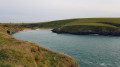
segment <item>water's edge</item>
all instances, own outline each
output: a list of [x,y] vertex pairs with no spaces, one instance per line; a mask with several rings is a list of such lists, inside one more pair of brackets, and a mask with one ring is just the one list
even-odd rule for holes
[[[120,55],[119,50],[120,49],[119,46],[120,46],[119,43],[120,37],[109,36],[93,35],[80,35],[64,34],[58,34],[54,33],[49,30],[32,30],[30,31],[18,33],[14,35],[13,36],[18,39],[22,40],[26,40],[28,41],[37,43],[44,47],[57,52],[64,53],[66,55],[68,55],[75,59],[79,64],[82,67],[111,67],[115,66],[113,67],[119,67],[118,64],[119,66],[119,62],[120,58],[119,60]],[[33,36],[34,35],[36,36]],[[92,40],[94,41],[91,41]]]
[[[53,29],[47,28],[49,29],[43,28],[40,28],[36,29],[24,29],[20,31],[14,32],[16,33],[11,34],[12,37],[16,39],[17,38],[13,37],[13,35],[25,32],[32,31],[42,31],[46,30],[51,31]],[[51,51],[55,53],[57,53],[61,55],[63,55],[67,57],[71,58],[71,61],[73,58],[73,60],[75,59],[70,56],[66,54],[59,52],[54,51],[50,49],[46,48],[42,46],[43,48]],[[77,63],[76,67],[79,67],[79,64]],[[41,45],[37,43],[40,47]],[[32,42],[35,43],[37,42]],[[18,40],[20,40],[19,38]],[[29,40],[28,42],[30,42]],[[25,40],[24,39],[24,41],[25,41]],[[75,60],[75,62],[76,62],[76,61]]]

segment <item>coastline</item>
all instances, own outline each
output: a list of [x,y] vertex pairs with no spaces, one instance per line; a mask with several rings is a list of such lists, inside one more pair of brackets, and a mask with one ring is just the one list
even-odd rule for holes
[[[40,28],[36,29],[25,29],[21,31],[15,32],[18,33],[25,32],[33,30],[39,30],[37,31],[44,30],[48,30],[52,31],[54,29],[47,28],[49,29],[45,28]],[[45,48],[46,49],[55,53],[56,53],[67,56],[71,58],[72,58],[72,57],[63,53],[53,51],[49,49]],[[13,35],[12,33],[11,37]],[[38,44],[36,45],[41,45],[39,44]],[[18,38],[17,40],[19,40]],[[33,43],[35,43],[34,41]],[[14,32],[14,34],[15,34],[15,33]],[[14,38],[14,37],[13,36],[13,38]],[[16,38],[15,37],[15,39],[16,39]],[[24,40],[23,39],[23,41],[24,41]],[[29,42],[29,41],[28,40],[28,42]],[[43,48],[44,48],[44,47],[43,46]]]
[[53,30],[49,28],[48,29],[46,28],[39,28],[37,29],[24,29],[20,31],[14,33],[14,34],[17,33],[24,32],[32,30]]
[[[41,47],[43,50],[50,52],[50,53],[54,53],[58,55],[61,55],[61,57],[65,57],[67,59],[67,58],[72,61],[71,62],[75,63],[72,66],[74,66],[74,67],[80,67],[80,65],[76,62],[76,60],[75,60],[71,56],[58,52],[40,46],[40,44],[37,44],[38,43],[32,42],[33,43],[37,46]],[[36,30],[40,31],[40,30],[51,30],[52,31],[53,29],[50,29],[50,28],[38,28],[38,29],[23,29],[22,31],[19,31],[12,34],[11,36],[14,38],[12,35],[16,33],[27,32],[27,31]],[[15,38],[16,40],[20,40]],[[28,41],[28,43],[32,43]],[[70,67],[71,67],[71,64]],[[24,41],[24,40],[23,40]],[[75,65],[74,65],[75,64]],[[69,66],[68,67],[69,67]]]
[[76,31],[71,31],[62,29],[62,31],[59,27],[58,29],[53,29],[52,32],[61,34],[64,33],[78,35],[87,35],[96,34],[106,36],[120,36],[120,31],[119,30],[117,31],[108,31],[107,30],[95,31],[89,30],[85,31],[87,30],[83,31],[78,31],[80,30]]
[[[18,66],[25,67],[45,67],[45,66],[49,67],[53,67],[53,66],[55,67],[63,65],[61,66],[64,67],[79,67],[78,63],[71,57],[67,55],[65,55],[61,53],[56,52],[49,49],[47,49],[35,43],[22,40],[17,39],[12,36],[12,34],[18,33],[20,32],[24,32],[32,30],[52,30],[50,29],[42,28],[42,29],[40,28],[36,29],[26,28],[14,27],[16,26],[5,27],[5,28],[1,26],[0,41],[0,54],[4,54],[6,57],[7,55],[6,59],[0,57],[2,61],[0,61],[0,65],[6,66],[6,65],[10,67],[20,67]],[[16,62],[14,61],[15,59],[16,61]],[[4,57],[3,55],[2,57]],[[27,64],[28,63],[30,64]]]

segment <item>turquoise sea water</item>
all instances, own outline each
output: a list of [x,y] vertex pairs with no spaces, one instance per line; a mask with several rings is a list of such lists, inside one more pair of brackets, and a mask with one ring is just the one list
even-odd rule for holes
[[76,60],[81,67],[120,67],[120,37],[110,36],[91,35],[80,35],[64,34],[58,34],[54,33],[49,30],[32,30],[30,31],[17,33],[12,36],[16,38],[17,39],[24,40],[37,43],[44,47],[45,48],[47,48],[57,52],[63,53],[70,56]]

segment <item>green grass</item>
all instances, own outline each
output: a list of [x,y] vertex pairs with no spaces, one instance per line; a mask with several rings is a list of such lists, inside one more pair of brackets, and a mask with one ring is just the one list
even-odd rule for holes
[[[0,24],[0,67],[79,67],[75,60],[65,55],[58,53],[52,51],[48,49],[46,49],[40,46],[35,43],[31,43],[26,41],[18,40],[12,37],[13,36],[9,35],[14,33],[25,29],[25,26],[23,29],[22,26],[14,24]],[[6,32],[8,31],[11,33]]]
[[101,31],[99,30],[104,31],[102,30],[107,31],[111,31],[109,32],[114,31],[112,32],[116,31],[119,31],[120,25],[120,18],[82,18],[80,19],[71,19],[61,20],[48,22],[36,23],[31,23],[17,24],[19,26],[23,28],[23,27],[26,28],[36,29],[37,28],[49,28],[58,30],[59,29],[62,31],[67,31],[72,32],[75,31],[73,32],[84,31],[92,31],[97,30]]
[[85,19],[80,19],[76,21],[66,24],[67,25],[87,25],[100,26],[112,26],[114,25],[105,24],[101,22],[113,23],[116,24],[120,24],[120,18],[87,18]]
[[48,22],[34,23],[28,23],[16,24],[17,25],[21,27],[28,28],[36,29],[37,28],[53,28],[51,29],[56,28],[57,28],[62,26],[68,23],[78,20],[79,19],[67,19],[65,20],[60,20]]
[[26,41],[18,40],[12,37],[11,34],[13,34],[19,31],[21,31],[27,28],[31,29],[44,28],[49,28],[58,30],[63,31],[73,32],[86,31],[93,31],[98,32],[102,31],[113,32],[120,31],[120,18],[86,18],[84,19],[70,19],[54,21],[49,22],[35,23],[13,23],[15,24],[7,23],[0,23],[0,67],[79,67],[75,60],[65,55],[51,51],[51,50],[43,48],[43,47],[36,45],[38,44],[28,42]]
[[84,19],[79,19],[75,21],[71,22],[61,26],[61,27],[56,28],[56,30],[66,31],[68,32],[72,32],[87,31],[93,31],[97,32],[98,30],[98,32],[103,31],[113,32],[118,31],[120,30],[120,18],[86,18]]

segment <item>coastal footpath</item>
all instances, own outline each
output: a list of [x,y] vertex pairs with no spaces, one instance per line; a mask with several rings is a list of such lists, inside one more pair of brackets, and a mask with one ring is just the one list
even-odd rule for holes
[[[42,47],[35,43],[28,42],[26,41],[18,40],[12,37],[11,35],[17,32],[22,31],[29,28],[26,28],[21,26],[21,24],[13,24],[9,23],[5,24],[6,23],[0,23],[0,67],[79,67],[79,66],[75,60],[70,57],[63,54],[58,53]],[[30,28],[31,29],[32,29],[34,28]]]

